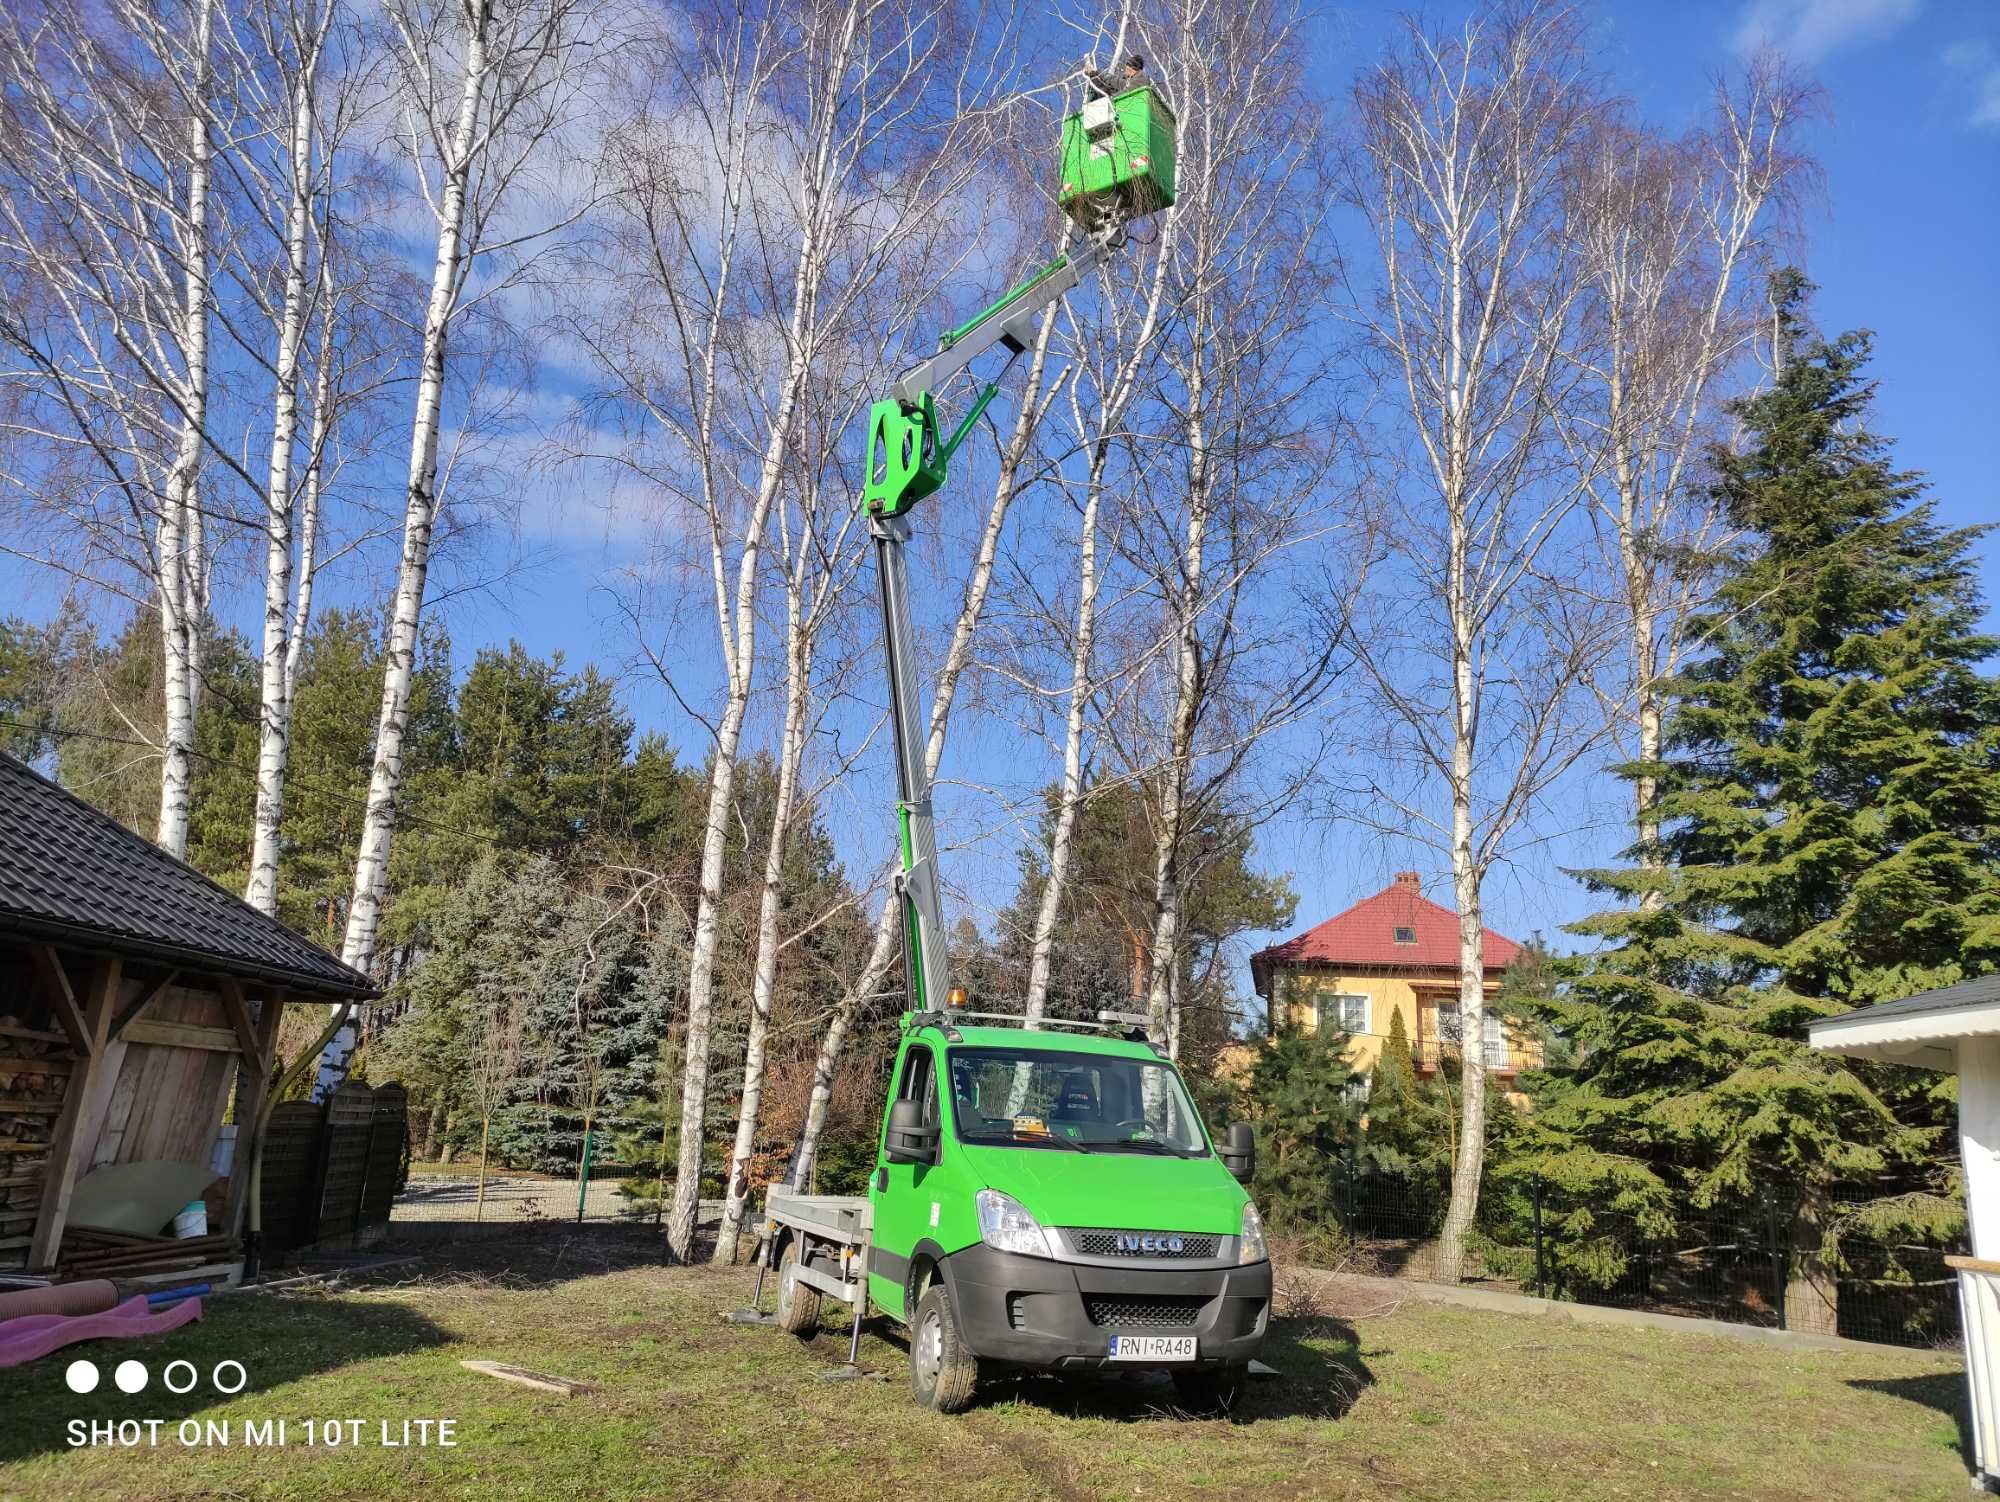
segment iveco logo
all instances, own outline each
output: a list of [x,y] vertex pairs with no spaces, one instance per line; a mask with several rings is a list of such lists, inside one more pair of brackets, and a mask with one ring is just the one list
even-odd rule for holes
[[1183,1236],[1151,1233],[1119,1233],[1115,1240],[1115,1250],[1122,1254],[1155,1253],[1179,1254],[1185,1249]]

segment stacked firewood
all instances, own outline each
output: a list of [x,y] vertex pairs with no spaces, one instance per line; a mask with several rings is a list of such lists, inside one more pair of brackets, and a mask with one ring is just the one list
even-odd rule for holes
[[60,1280],[139,1277],[232,1260],[235,1255],[235,1240],[223,1233],[184,1238],[143,1236],[77,1227],[65,1229],[56,1271]]
[[70,1080],[72,1058],[70,1045],[64,1034],[48,1030],[45,1017],[26,1018],[16,1013],[0,1012],[0,1269],[23,1265],[47,1167],[49,1146]]

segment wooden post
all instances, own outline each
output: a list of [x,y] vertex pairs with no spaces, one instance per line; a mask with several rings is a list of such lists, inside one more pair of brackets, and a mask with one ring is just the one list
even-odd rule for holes
[[[104,1065],[109,1024],[121,987],[122,961],[116,954],[98,956],[86,1006],[80,1017],[82,1034],[64,1103],[51,1142],[37,1218],[29,1247],[28,1266],[34,1268],[54,1266],[84,1148],[85,1107],[98,1071]],[[67,998],[69,987],[53,949],[46,956],[61,981],[60,994]]]
[[228,1187],[227,1231],[232,1236],[242,1235],[251,1189],[253,1164],[260,1141],[264,1099],[271,1083],[279,1024],[285,1002],[283,991],[273,991],[264,1001],[251,1033],[254,1051],[242,1057],[236,1093],[236,1137]]

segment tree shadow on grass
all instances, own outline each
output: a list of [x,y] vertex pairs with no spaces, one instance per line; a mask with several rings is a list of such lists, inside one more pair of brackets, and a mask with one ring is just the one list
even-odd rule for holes
[[[415,1233],[406,1225],[391,1226],[391,1236],[367,1255],[372,1258],[417,1256],[422,1263],[385,1274],[399,1281],[432,1282],[481,1281],[518,1289],[542,1289],[632,1268],[669,1266],[663,1235],[648,1223],[546,1221],[503,1225],[449,1235],[443,1227]],[[705,1265],[712,1237],[697,1242],[690,1265]],[[269,1278],[283,1278],[291,1268],[275,1265],[266,1269]],[[314,1261],[309,1254],[299,1258],[300,1270],[311,1270]]]
[[[402,1414],[365,1410],[314,1415],[299,1412],[296,1398],[258,1399],[294,1382],[355,1364],[445,1344],[451,1337],[427,1317],[401,1304],[244,1293],[205,1301],[202,1318],[168,1333],[143,1339],[98,1339],[67,1346],[23,1366],[0,1370],[0,1464],[71,1449],[73,1423],[124,1425],[136,1448],[179,1449],[178,1425],[225,1403],[232,1405],[232,1445],[241,1445],[242,1423],[282,1418],[295,1427],[303,1418],[397,1418]],[[78,1360],[90,1361],[98,1372],[96,1389],[83,1395],[71,1391],[65,1373]],[[148,1378],[140,1392],[121,1392],[113,1374],[128,1359],[143,1364]],[[217,1391],[216,1367],[227,1360],[242,1364],[244,1386],[235,1396]],[[178,1360],[191,1364],[196,1375],[191,1390],[176,1396],[167,1385],[167,1367]],[[188,1382],[186,1367],[173,1371],[174,1386]],[[225,1369],[223,1383],[235,1386],[237,1373]]]
[[[1335,1315],[1273,1318],[1258,1358],[1277,1374],[1252,1377],[1226,1417],[1230,1423],[1245,1424],[1270,1419],[1301,1417],[1335,1420],[1342,1418],[1376,1378],[1360,1354],[1359,1336],[1350,1322]],[[1100,1370],[1067,1374],[1003,1369],[981,1380],[974,1402],[975,1409],[1011,1402],[1029,1403],[1066,1417],[1087,1417],[1129,1422],[1211,1416],[1188,1414],[1169,1375],[1158,1369],[1122,1372]],[[863,1333],[908,1357],[907,1330],[877,1316]],[[840,1359],[845,1358],[846,1326],[839,1329]],[[906,1380],[905,1370],[886,1373],[890,1380]]]
[[1933,1409],[1949,1418],[1956,1428],[1958,1450],[1969,1471],[1975,1466],[1968,1383],[1963,1372],[1891,1378],[1851,1378],[1846,1385],[1857,1389],[1883,1393]]

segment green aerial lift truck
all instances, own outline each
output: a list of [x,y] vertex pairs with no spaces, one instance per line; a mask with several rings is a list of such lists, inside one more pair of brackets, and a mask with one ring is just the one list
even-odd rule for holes
[[[1231,1403],[1268,1324],[1272,1274],[1258,1213],[1244,1188],[1255,1159],[1249,1127],[1232,1125],[1218,1151],[1173,1063],[1147,1040],[1142,1015],[1102,1012],[1095,1023],[1047,1021],[1028,1027],[1018,1015],[971,1011],[948,977],[905,562],[913,507],[944,485],[950,460],[999,390],[996,372],[948,438],[941,437],[934,395],[995,345],[1014,358],[1031,344],[1034,320],[1117,250],[1129,222],[1173,203],[1174,117],[1154,87],[1145,83],[1092,98],[1063,125],[1060,200],[1083,240],[939,342],[938,352],[905,374],[871,411],[863,502],[876,548],[898,779],[906,1013],[867,1195],[815,1197],[774,1187],[766,1197],[753,1308],[730,1317],[812,1336],[823,1296],[853,1307],[848,1374],[855,1373],[861,1323],[871,1304],[910,1327],[912,1394],[943,1413],[967,1407],[982,1371],[1011,1367],[1061,1371],[1160,1369],[1171,1372],[1186,1408],[1208,1411]],[[777,1312],[760,1312],[767,1274],[777,1271]]]

